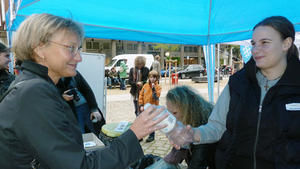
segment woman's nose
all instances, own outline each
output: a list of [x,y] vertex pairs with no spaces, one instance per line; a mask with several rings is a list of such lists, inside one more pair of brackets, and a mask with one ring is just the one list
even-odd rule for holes
[[82,61],[82,57],[80,53],[81,52],[77,52],[74,58],[77,62],[81,62]]

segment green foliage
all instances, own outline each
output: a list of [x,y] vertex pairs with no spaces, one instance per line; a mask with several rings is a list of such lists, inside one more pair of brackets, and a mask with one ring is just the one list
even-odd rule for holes
[[169,51],[170,52],[175,51],[179,51],[180,49],[180,45],[167,44],[163,44],[157,43],[153,45],[153,48],[157,50],[158,49],[164,49],[164,51]]
[[180,65],[181,61],[181,58],[179,57],[172,57],[168,56],[167,58],[166,56],[166,60],[177,60],[177,65]]
[[180,61],[181,61],[180,57],[174,57],[170,58],[173,60],[177,60],[177,65],[180,65]]

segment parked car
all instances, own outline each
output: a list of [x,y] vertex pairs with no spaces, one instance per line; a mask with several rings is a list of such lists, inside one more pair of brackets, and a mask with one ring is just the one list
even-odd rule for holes
[[232,67],[225,65],[224,65],[220,68],[223,75],[231,75],[232,73]]
[[198,64],[192,64],[187,66],[184,70],[178,71],[178,77],[182,79],[186,78],[190,78],[198,76],[206,76],[206,70],[202,65]]

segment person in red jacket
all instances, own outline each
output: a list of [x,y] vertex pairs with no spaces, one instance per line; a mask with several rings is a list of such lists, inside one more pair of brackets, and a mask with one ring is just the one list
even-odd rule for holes
[[[159,79],[159,75],[157,71],[153,70],[149,72],[148,79],[149,77],[148,83],[146,83],[140,91],[139,95],[139,99],[140,111],[143,112],[144,110],[144,106],[147,102],[148,103],[156,105],[159,105],[159,99],[161,92],[161,88],[159,84],[158,83]],[[146,141],[146,142],[150,142],[154,141],[155,136],[155,132],[154,132],[150,134]]]

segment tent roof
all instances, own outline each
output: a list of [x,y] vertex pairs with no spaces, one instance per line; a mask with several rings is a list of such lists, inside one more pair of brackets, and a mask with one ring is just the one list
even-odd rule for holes
[[22,0],[16,18],[10,30],[16,30],[19,25],[25,17],[35,13],[48,13],[71,18],[83,24],[86,37],[97,38],[139,41],[165,43],[188,44],[202,45],[208,43],[209,36],[209,43],[215,44],[216,43],[227,42],[250,39],[253,26],[261,20],[266,17],[274,15],[280,15],[285,16],[294,23],[297,31],[300,31],[300,15],[296,13],[299,11],[300,1],[296,0],[285,1],[281,0],[225,0],[161,0],[157,1],[149,0],[126,0],[115,0],[111,1],[105,0],[87,0],[83,1],[79,0]]

